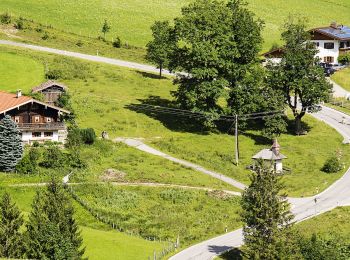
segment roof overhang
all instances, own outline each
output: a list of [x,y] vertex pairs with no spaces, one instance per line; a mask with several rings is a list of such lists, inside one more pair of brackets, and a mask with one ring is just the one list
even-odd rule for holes
[[20,104],[18,104],[12,107],[10,107],[2,111],[0,111],[0,114],[5,114],[10,111],[14,109],[18,108],[27,104],[32,103],[32,104],[35,103],[45,106],[58,111],[59,112],[67,114],[70,114],[70,111],[66,110],[56,106],[50,105],[46,103],[33,99],[28,100]]

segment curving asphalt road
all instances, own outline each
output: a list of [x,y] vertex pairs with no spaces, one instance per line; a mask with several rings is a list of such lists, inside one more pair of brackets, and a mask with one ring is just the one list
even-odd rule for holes
[[[338,206],[346,206],[350,205],[350,168],[342,178],[337,181],[325,191],[313,197],[301,198],[293,198],[289,199],[292,206],[292,211],[295,215],[295,221],[301,221],[315,216],[322,213],[333,209]],[[174,260],[195,260],[193,259],[204,260],[211,259],[216,256],[221,254],[231,248],[242,246],[243,240],[242,229],[234,231],[200,243],[184,250],[169,259]],[[97,62],[109,64],[154,73],[158,73],[158,69],[152,66],[108,58],[67,51],[51,48],[4,40],[0,40],[0,44],[13,46],[62,55]],[[322,111],[312,115],[323,121],[338,131],[344,138],[344,143],[349,143],[350,137],[350,116],[330,108],[323,107]],[[344,96],[347,92],[338,85],[334,84],[335,96]],[[164,75],[174,75],[168,71],[164,71]]]

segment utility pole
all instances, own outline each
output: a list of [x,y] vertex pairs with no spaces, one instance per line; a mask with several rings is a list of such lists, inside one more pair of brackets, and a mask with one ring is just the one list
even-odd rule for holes
[[239,163],[239,152],[238,148],[239,150],[238,141],[238,116],[236,113],[235,118],[235,159],[237,167]]

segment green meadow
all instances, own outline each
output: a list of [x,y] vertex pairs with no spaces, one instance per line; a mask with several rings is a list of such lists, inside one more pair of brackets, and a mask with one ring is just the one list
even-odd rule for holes
[[[245,168],[252,164],[251,157],[262,149],[271,146],[271,140],[262,137],[259,129],[244,131],[240,129],[239,143],[240,151],[240,163],[238,167],[234,163],[234,138],[229,132],[231,124],[224,125],[222,132],[208,133],[192,121],[185,118],[139,111],[129,108],[129,104],[149,103],[159,105],[167,105],[172,99],[170,92],[176,89],[172,84],[171,79],[166,78],[159,80],[151,74],[112,66],[86,62],[39,53],[24,51],[17,49],[1,47],[2,53],[16,53],[20,57],[25,57],[38,63],[45,63],[48,69],[55,68],[62,71],[63,82],[69,87],[78,122],[81,127],[93,127],[99,135],[104,130],[108,132],[111,138],[120,137],[143,138],[143,141],[177,157],[185,159],[214,170],[248,184],[250,172]],[[332,128],[308,115],[304,120],[310,130],[307,135],[297,137],[290,133],[282,135],[279,139],[282,148],[281,152],[288,157],[285,161],[285,166],[291,168],[291,172],[283,177],[287,193],[291,196],[306,196],[314,194],[325,189],[344,173],[345,169],[335,174],[327,174],[321,171],[322,166],[329,157],[339,150],[343,152],[344,167],[348,168],[350,154],[348,146],[342,145],[342,137]],[[115,154],[101,157],[101,163],[97,164],[92,161],[88,172],[82,178],[92,180],[98,178],[106,168],[113,167],[126,172],[127,181],[146,181],[193,185],[193,186],[220,187],[227,189],[227,184],[219,185],[217,181],[202,174],[181,168],[163,160],[156,163],[156,159],[141,152],[135,151],[124,146],[120,146]],[[87,149],[87,158],[95,151]],[[38,73],[37,80],[42,79],[42,73]],[[14,77],[13,84],[22,78]],[[166,167],[158,167],[157,164],[162,164]]]
[[[181,7],[189,3],[191,0],[174,0],[170,1],[158,0],[108,0],[104,1],[84,0],[78,0],[74,1],[66,0],[29,0],[25,1],[19,0],[2,0],[0,3],[0,12],[7,11],[17,16],[22,16],[26,18],[32,19],[45,25],[51,25],[59,29],[88,36],[97,36],[101,34],[100,32],[103,21],[106,19],[111,23],[111,32],[107,35],[108,39],[114,38],[118,35],[125,41],[132,45],[144,47],[151,37],[150,27],[155,20],[164,20],[171,19],[179,15]],[[308,18],[312,27],[317,27],[327,25],[332,21],[337,21],[344,24],[350,24],[350,3],[346,0],[336,0],[322,1],[310,0],[306,1],[302,0],[289,1],[283,0],[248,0],[249,9],[256,13],[257,17],[265,21],[266,25],[264,32],[265,43],[264,50],[270,48],[273,43],[279,41],[281,25],[290,16],[300,15]]]
[[337,72],[331,77],[334,81],[345,89],[350,92],[350,68],[348,68]]

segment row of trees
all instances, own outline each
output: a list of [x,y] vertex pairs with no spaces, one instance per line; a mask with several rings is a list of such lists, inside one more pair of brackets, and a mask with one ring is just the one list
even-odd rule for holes
[[[174,83],[178,85],[178,90],[173,94],[181,108],[209,114],[214,119],[222,115],[242,115],[256,112],[282,110],[287,106],[291,108],[295,117],[297,133],[301,131],[301,119],[309,108],[327,99],[331,89],[330,85],[325,79],[322,68],[317,67],[316,48],[310,41],[310,36],[306,29],[306,24],[303,19],[291,20],[285,24],[282,38],[285,43],[285,53],[280,64],[269,64],[266,69],[261,66],[259,55],[263,40],[261,34],[264,24],[260,19],[256,19],[254,15],[241,0],[222,1],[218,0],[199,0],[182,9],[182,16],[175,19],[173,25],[166,21],[158,21],[152,26],[153,40],[147,44],[147,59],[156,64],[160,69],[160,77],[163,68],[167,68],[171,71],[180,72]],[[277,117],[264,123],[277,135],[283,130],[281,118]],[[225,98],[226,106],[219,105],[219,100]]]
[[244,192],[242,196],[242,219],[245,224],[243,229],[245,245],[242,248],[243,256],[248,259],[262,259],[266,260],[279,259],[308,259],[312,260],[331,259],[350,259],[350,244],[342,242],[340,238],[336,236],[329,239],[320,238],[314,235],[310,238],[304,237],[296,233],[292,223],[294,217],[290,211],[290,206],[286,198],[286,195],[281,193],[283,186],[280,181],[280,177],[276,173],[270,166],[260,162],[256,169],[256,171],[252,173],[250,186]]
[[45,191],[38,191],[32,204],[32,212],[30,213],[28,222],[25,224],[26,228],[22,233],[24,223],[23,216],[17,206],[12,201],[9,194],[4,194],[0,203],[0,257],[11,258],[48,259],[82,259],[85,250],[82,246],[83,241],[81,235],[74,217],[74,209],[62,186],[52,181]]

